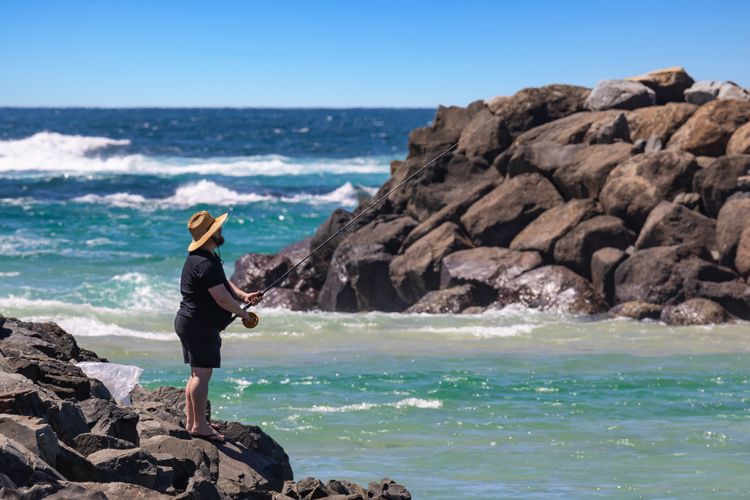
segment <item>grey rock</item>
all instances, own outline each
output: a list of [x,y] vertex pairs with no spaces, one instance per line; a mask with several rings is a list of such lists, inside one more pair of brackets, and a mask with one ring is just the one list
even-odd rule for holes
[[27,486],[34,480],[44,480],[48,482],[52,482],[64,479],[57,471],[21,444],[3,435],[0,435],[0,469],[12,482],[18,486]]
[[601,80],[594,88],[586,100],[584,106],[588,109],[595,111],[604,110],[615,108],[629,110],[647,106],[651,106],[656,104],[656,95],[654,91],[641,83],[623,80]]
[[139,448],[122,450],[110,449],[100,450],[86,457],[97,468],[97,480],[101,482],[112,482],[117,481],[139,485],[152,489],[156,482],[158,470],[155,458],[148,452]]
[[128,441],[136,445],[140,442],[137,427],[139,420],[139,416],[133,409],[123,406],[111,401],[92,398],[80,403],[80,408],[86,417],[86,421],[92,433],[111,436]]
[[83,433],[75,437],[74,442],[75,449],[85,457],[97,451],[104,449],[128,449],[135,448],[134,444],[128,441],[111,436],[89,433]]
[[541,265],[543,260],[539,253],[532,251],[524,252],[495,247],[478,247],[478,248],[462,250],[452,253],[443,259],[441,267],[440,289],[455,287],[464,284],[470,284],[474,286],[475,298],[477,305],[486,305],[493,300],[497,294],[497,290],[507,282],[515,278],[523,273]]
[[58,444],[57,437],[51,427],[43,420],[35,417],[7,414],[0,414],[0,434],[4,435],[9,438],[21,444],[52,467],[56,466],[56,458],[59,452],[60,448]]

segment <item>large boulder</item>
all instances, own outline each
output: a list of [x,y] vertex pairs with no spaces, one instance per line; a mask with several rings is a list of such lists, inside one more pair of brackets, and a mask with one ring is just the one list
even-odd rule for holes
[[545,211],[522,230],[510,243],[510,250],[531,250],[540,252],[543,256],[551,258],[555,243],[577,225],[583,221],[601,213],[594,199],[574,199]]
[[597,198],[601,191],[611,171],[616,167],[634,155],[638,151],[630,144],[621,142],[613,144],[598,144],[589,146],[577,152],[572,163],[560,165],[553,173],[553,183],[565,199],[578,198]]
[[0,471],[13,482],[16,486],[28,486],[36,482],[52,482],[64,479],[57,471],[41,459],[20,443],[3,435],[0,435]]
[[606,311],[606,305],[603,300],[594,290],[590,282],[564,266],[551,265],[537,268],[522,274],[501,287],[494,307],[502,307],[512,304],[521,304],[532,308],[556,312],[578,314],[594,314]]
[[678,204],[667,201],[661,201],[651,212],[646,220],[635,244],[636,248],[641,249],[650,247],[675,245],[689,243],[701,245],[710,250],[716,250],[716,221]]
[[214,424],[227,440],[238,443],[251,450],[263,455],[269,459],[267,469],[265,472],[268,475],[274,475],[284,481],[294,478],[288,455],[284,450],[281,445],[272,438],[258,426],[242,424],[237,422],[215,421]]
[[685,90],[684,95],[687,102],[699,105],[705,104],[715,99],[731,99],[746,100],[750,99],[750,94],[732,81],[722,82],[713,80],[697,81],[689,88]]
[[714,100],[700,107],[672,136],[667,146],[669,148],[678,149],[689,152],[695,155],[718,156],[725,154],[728,141],[738,128],[750,121],[750,102],[746,101],[726,100]]
[[418,222],[411,217],[395,215],[383,215],[378,217],[361,228],[346,236],[345,241],[350,244],[355,245],[381,245],[385,251],[391,254],[396,254],[401,246],[404,240],[417,226]]
[[468,284],[431,291],[427,293],[414,304],[405,310],[404,312],[408,314],[424,313],[435,314],[453,314],[458,313],[470,306],[479,305],[487,305],[492,300],[481,300],[476,291],[476,287]]
[[632,229],[640,229],[651,211],[661,200],[673,198],[676,194],[690,189],[693,174],[699,168],[692,154],[679,151],[661,151],[656,153],[636,155],[612,170],[601,192],[600,200],[607,213],[622,218]]
[[742,231],[739,238],[735,254],[735,268],[740,275],[747,279],[750,275],[750,224],[748,224]]
[[461,218],[461,222],[475,243],[480,246],[507,246],[520,231],[544,211],[563,203],[562,198],[552,184],[542,176],[537,174],[525,174],[509,179],[474,203]]
[[85,457],[97,451],[105,449],[128,449],[137,447],[133,443],[111,436],[89,433],[84,433],[77,436],[74,440],[74,448]]
[[711,217],[716,217],[724,203],[731,195],[739,190],[738,182],[739,178],[750,173],[750,155],[735,155],[733,156],[723,156],[713,161],[709,166],[698,171],[695,175],[693,182],[693,190],[701,194],[704,212]]
[[163,461],[168,464],[174,469],[174,476],[173,480],[176,487],[182,489],[186,487],[189,480],[198,469],[204,476],[210,477],[211,460],[202,447],[193,440],[186,440],[168,436],[156,436],[143,440],[140,447],[156,457],[160,457],[162,453],[171,457]]
[[682,67],[671,67],[657,70],[639,76],[627,78],[627,80],[641,83],[645,85],[655,92],[656,104],[664,104],[670,102],[684,102],[684,91],[691,87],[695,82]]
[[384,500],[411,500],[411,494],[405,487],[386,477],[378,481],[372,481],[368,483],[368,497],[375,499],[381,498]]
[[621,249],[610,247],[604,247],[594,252],[591,257],[591,280],[595,291],[609,304],[613,303],[614,295],[614,276],[617,266],[627,258],[626,252]]
[[490,162],[510,145],[512,141],[510,134],[504,121],[502,120],[487,109],[483,109],[474,115],[461,134],[457,151],[468,157],[472,157],[479,156]]
[[[436,289],[439,283],[440,265],[443,257],[458,250],[473,247],[472,243],[466,236],[459,226],[451,222],[445,222],[407,248],[404,253],[395,257],[390,264],[389,272],[392,283],[398,294],[405,303],[412,304],[428,291]],[[383,293],[382,289],[377,293]]]
[[726,154],[729,155],[746,155],[750,154],[750,121],[737,129],[732,135],[727,143]]
[[555,142],[541,141],[521,144],[513,150],[508,161],[506,171],[511,178],[526,173],[536,173],[551,177],[559,167],[571,164],[575,162],[580,152],[587,149],[586,145],[581,144],[561,145]]
[[265,492],[269,496],[271,491],[280,491],[285,481],[277,473],[277,464],[268,457],[235,442],[230,442],[215,448],[218,452],[218,478],[216,483],[219,489],[231,498],[246,498],[261,497],[258,490]]
[[660,319],[664,322],[670,325],[698,325],[724,323],[732,318],[721,305],[711,300],[703,298],[692,298],[678,305],[671,305],[667,306],[662,310]]
[[605,110],[614,108],[630,110],[656,104],[656,96],[655,92],[642,83],[632,81],[620,80],[602,80],[597,83],[586,100],[584,104],[586,108],[594,111]]
[[750,193],[741,193],[730,197],[721,209],[717,217],[716,232],[716,236],[718,249],[722,263],[726,265],[733,265],[742,233],[746,228],[750,227]]
[[89,398],[91,386],[90,381],[80,368],[69,362],[50,358],[45,355],[35,355],[23,354],[3,345],[3,352],[6,361],[13,371],[27,377],[38,385],[51,391],[62,398],[71,398],[82,400]]
[[554,259],[556,263],[564,265],[578,274],[587,278],[591,278],[591,257],[597,250],[607,247],[612,247],[624,250],[634,242],[635,234],[627,228],[621,219],[608,215],[600,215],[584,221],[579,224],[571,230],[556,243],[554,249]]
[[406,305],[397,295],[390,278],[389,269],[394,257],[380,244],[355,244],[346,240],[337,247],[328,270],[328,274],[318,297],[318,305],[322,310],[350,312],[366,310],[402,311]]
[[506,126],[511,135],[515,137],[525,131],[551,121],[557,120],[574,113],[584,110],[584,103],[590,92],[587,88],[575,86],[555,84],[537,88],[526,88],[509,97],[500,97],[487,101],[487,105],[490,111],[497,115]]
[[137,426],[139,421],[139,415],[130,408],[119,405],[111,401],[92,398],[81,403],[80,407],[86,417],[86,421],[92,433],[110,436],[128,441],[136,445],[139,443],[139,435],[137,430]]
[[657,304],[652,304],[640,301],[630,301],[615,305],[607,314],[613,317],[623,317],[637,320],[654,319],[659,319],[664,306]]
[[469,124],[474,115],[485,108],[484,102],[476,101],[465,108],[454,106],[447,107],[439,106],[434,119],[429,126],[412,130],[409,136],[409,155],[414,157],[440,153],[454,144],[458,141],[464,128]]
[[[521,134],[516,138],[512,147],[531,142],[554,142],[560,144],[576,144],[580,143],[591,144],[612,142],[610,125],[618,121],[623,111],[614,109],[605,111],[585,112],[579,112],[533,128]],[[496,159],[502,164],[502,158],[507,156],[508,150]],[[604,138],[599,134],[604,133]]]
[[60,447],[56,435],[50,426],[43,420],[35,417],[7,414],[0,414],[0,434],[1,434],[21,444],[52,467],[56,467],[56,458],[60,451]]
[[156,459],[148,452],[139,448],[121,450],[113,449],[104,449],[91,454],[87,458],[97,468],[97,480],[101,482],[125,482],[143,486],[147,488],[153,488],[156,482],[158,472]]
[[[0,316],[0,327],[17,334],[23,335],[28,341],[38,341],[33,344],[35,348],[50,357],[64,361],[107,361],[90,351],[79,347],[74,337],[54,322],[24,322],[14,318],[8,318]],[[9,339],[5,338],[4,344]]]
[[658,140],[661,145],[665,146],[671,137],[697,110],[698,106],[682,102],[672,102],[665,105],[642,108],[627,112],[627,118],[629,129],[630,137],[633,142],[640,140]]
[[478,304],[486,305],[496,297],[498,289],[506,283],[523,273],[541,265],[543,261],[539,253],[532,251],[515,251],[504,248],[494,247],[480,247],[471,249],[460,250],[447,256],[442,260],[440,282],[440,289],[454,288],[464,284],[470,284],[474,286],[474,295]]

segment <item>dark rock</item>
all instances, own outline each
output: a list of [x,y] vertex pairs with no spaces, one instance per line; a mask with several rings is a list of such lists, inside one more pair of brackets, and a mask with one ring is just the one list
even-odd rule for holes
[[750,226],[750,194],[742,193],[730,197],[720,210],[717,218],[716,229],[716,239],[721,261],[725,265],[734,265],[737,252],[737,248],[743,231]]
[[609,174],[615,167],[628,159],[637,152],[631,145],[626,143],[594,145],[579,151],[572,163],[561,166],[554,171],[553,182],[564,198],[597,198],[605,183]]
[[[412,244],[402,255],[395,256],[390,263],[389,271],[390,278],[399,297],[407,304],[412,304],[428,291],[436,289],[439,283],[440,265],[442,258],[453,252],[474,246],[457,225],[451,222],[446,222]],[[383,293],[382,289],[378,293]]]
[[723,156],[715,160],[706,168],[700,170],[695,174],[693,182],[693,190],[700,193],[705,213],[711,217],[716,217],[726,200],[734,193],[738,191],[738,179],[750,171],[750,155],[739,155],[735,156]]
[[31,484],[35,480],[45,479],[49,482],[64,479],[57,471],[22,445],[14,440],[0,434],[0,471],[12,481],[16,486],[26,486]]
[[109,400],[114,400],[111,394],[105,385],[100,380],[95,378],[89,377],[90,387],[90,396],[95,398]]
[[483,109],[475,114],[463,130],[460,137],[457,151],[463,154],[467,157],[479,156],[490,162],[510,145],[512,141],[510,134],[505,123],[501,118],[494,115],[487,109]]
[[[458,313],[470,306],[478,303],[477,296],[476,287],[469,284],[466,284],[457,286],[428,292],[414,304],[403,312],[413,314],[420,313],[439,314]],[[491,299],[485,301],[483,305],[488,305]]]
[[574,163],[580,152],[587,149],[586,145],[580,144],[561,145],[554,142],[541,141],[518,145],[514,150],[507,164],[507,174],[512,177],[527,173],[535,173],[550,177],[554,174],[557,168]]
[[563,200],[550,182],[538,174],[523,174],[508,180],[481,198],[469,208],[461,218],[461,222],[477,246],[507,246],[520,231],[544,211],[558,205],[562,204]]
[[604,247],[613,247],[624,250],[634,242],[635,236],[633,232],[626,228],[622,220],[616,217],[605,215],[600,215],[584,221],[571,230],[556,243],[554,249],[554,259],[556,263],[564,265],[586,278],[591,278],[591,258],[594,252]]
[[627,112],[627,118],[630,136],[633,142],[640,140],[658,140],[662,145],[666,145],[674,133],[694,114],[698,107],[694,104],[673,102],[662,106],[646,107]]
[[[219,458],[218,462],[219,470],[217,485],[220,490],[232,498],[252,498],[252,495],[258,495],[258,490],[267,492],[274,491],[280,491],[284,482],[276,473],[278,469],[278,464],[267,456],[250,449],[238,443],[229,442],[218,447],[214,447],[218,452]],[[214,446],[206,442],[208,446]]]
[[81,410],[86,417],[86,421],[92,433],[111,436],[128,441],[136,445],[139,443],[139,437],[137,429],[139,418],[138,414],[130,408],[119,405],[111,401],[92,398],[80,403]]
[[[175,486],[181,489],[185,487],[197,469],[206,477],[210,477],[211,461],[203,449],[192,440],[184,440],[169,436],[156,436],[143,440],[141,448],[149,452],[156,458],[159,465],[167,465],[172,467],[174,473],[173,482]],[[158,460],[161,454],[168,455],[172,459]]]
[[750,285],[740,278],[730,269],[717,266],[713,269],[707,269],[696,266],[692,276],[685,282],[685,295],[687,299],[699,297],[709,299],[719,304],[729,313],[743,320],[750,320]]
[[369,499],[368,494],[366,489],[359,485],[345,480],[337,480],[329,480],[325,485],[327,490],[339,495],[359,496],[364,500]]
[[[679,193],[673,198],[673,203],[680,205],[692,210],[696,210],[700,207],[701,198],[698,193]],[[695,175],[694,178],[695,181]]]
[[80,368],[69,362],[50,358],[45,355],[33,355],[25,354],[3,346],[3,353],[7,362],[13,371],[25,376],[40,386],[53,392],[62,398],[74,398],[78,400],[83,400],[90,397],[90,384],[89,380]]
[[743,229],[737,244],[735,255],[735,268],[741,276],[747,279],[750,275],[750,224]]
[[605,110],[614,108],[630,110],[656,104],[656,96],[654,91],[641,83],[623,80],[601,80],[594,88],[586,100],[584,106],[588,109],[595,111]]
[[732,135],[727,143],[726,154],[729,155],[746,155],[750,154],[750,121],[737,129]]
[[608,313],[610,316],[617,317],[625,317],[638,320],[651,319],[659,319],[662,311],[662,306],[658,304],[653,304],[640,301],[628,301],[614,306]]
[[74,446],[74,439],[79,435],[90,431],[85,418],[79,406],[71,401],[55,401],[46,403],[45,417],[52,427],[56,434],[59,440],[70,446]]
[[614,276],[617,266],[627,258],[627,254],[619,248],[605,247],[593,252],[591,259],[591,280],[595,291],[608,303],[612,303],[614,298]]
[[587,88],[575,86],[555,84],[536,88],[526,88],[509,97],[503,97],[491,99],[487,103],[488,108],[505,124],[510,134],[514,137],[525,131],[546,123],[557,120],[577,112],[584,110],[584,103],[590,92]]
[[82,359],[86,357],[91,357],[92,352],[83,350],[85,353],[78,347],[74,337],[66,332],[54,322],[40,323],[25,322],[12,318],[0,317],[0,327],[17,332],[30,338],[37,339],[43,342],[45,347],[40,348],[41,344],[34,344],[42,353],[59,360],[64,361],[104,361],[93,354],[93,359]]
[[710,300],[702,298],[692,298],[678,305],[665,306],[661,313],[661,320],[670,325],[699,325],[723,323],[731,319],[730,315],[726,312],[722,306]]
[[128,449],[136,447],[133,443],[111,436],[89,433],[78,434],[74,440],[74,448],[85,457],[97,451],[105,449]]
[[95,481],[98,477],[98,472],[95,466],[85,457],[74,449],[60,442],[58,453],[56,457],[56,469],[67,479],[73,481]]
[[640,76],[628,78],[627,80],[642,83],[654,91],[657,104],[663,104],[671,102],[682,103],[685,99],[685,91],[692,86],[695,82],[682,67],[671,67],[650,72]]
[[155,436],[171,436],[182,439],[190,439],[190,433],[183,428],[168,421],[153,417],[147,414],[143,414],[139,413],[139,420],[137,424],[137,431],[141,440]]
[[374,244],[356,245],[346,240],[337,247],[330,265],[327,278],[321,289],[318,299],[318,304],[322,310],[350,312],[366,310],[402,311],[406,305],[396,294],[389,275],[389,268],[394,258],[382,245]]
[[750,122],[750,102],[731,100],[715,100],[699,108],[672,137],[666,147],[673,149],[680,149],[696,155],[716,156],[717,157],[725,154],[727,144],[733,133],[743,125]]
[[122,450],[106,449],[95,452],[88,456],[88,460],[96,467],[98,482],[112,482],[117,481],[140,485],[152,489],[156,482],[158,469],[155,458],[148,452],[139,448]]
[[633,229],[640,229],[649,213],[661,200],[673,198],[677,193],[689,190],[694,172],[699,169],[692,154],[676,151],[662,151],[657,153],[636,155],[612,170],[601,192],[600,200],[607,213],[621,218]]
[[533,251],[523,252],[494,247],[479,247],[477,248],[457,251],[447,256],[443,259],[441,267],[440,288],[450,288],[465,284],[472,284],[475,288],[476,303],[480,305],[487,305],[496,297],[498,289],[506,283],[523,273],[541,265],[543,261],[539,253]]
[[556,242],[581,222],[595,216],[600,213],[596,203],[593,199],[575,199],[547,210],[525,227],[511,242],[510,249],[515,250],[536,250],[546,257],[551,257]]
[[509,282],[499,290],[496,308],[518,303],[533,308],[558,312],[578,314],[595,314],[607,310],[602,298],[595,292],[591,283],[584,278],[565,267],[553,265],[540,267],[522,274]]
[[10,439],[12,439],[23,446],[43,460],[53,468],[56,466],[56,458],[60,450],[57,437],[51,427],[43,420],[35,417],[7,414],[0,414],[0,433]]
[[184,488],[184,492],[176,497],[178,500],[221,500],[224,498],[217,488],[216,485],[200,473],[196,473],[189,480],[186,487]]
[[688,243],[701,245],[711,251],[716,250],[716,221],[680,205],[666,201],[662,201],[653,209],[646,220],[635,244],[637,249],[659,246],[667,246]]
[[453,106],[447,107],[439,106],[431,125],[413,130],[409,135],[409,156],[419,156],[440,153],[454,144],[458,141],[462,132],[477,112],[483,110],[485,106],[482,102],[476,102],[465,108]]
[[411,500],[411,494],[405,487],[386,477],[377,482],[373,481],[368,484],[368,494],[372,499],[393,500]]
[[239,443],[247,448],[263,455],[269,458],[271,462],[277,464],[272,472],[283,480],[293,479],[293,475],[288,456],[281,446],[258,426],[241,424],[242,423],[219,421],[214,423],[227,440],[234,442]]
[[385,215],[379,217],[346,237],[345,241],[353,245],[381,245],[386,252],[392,254],[396,254],[407,235],[411,233],[417,226],[419,222],[408,216]]
[[312,500],[324,498],[328,498],[332,492],[326,488],[320,480],[312,477],[305,477],[296,482],[290,481],[285,482],[281,491],[282,495],[286,495],[292,498],[299,499]]

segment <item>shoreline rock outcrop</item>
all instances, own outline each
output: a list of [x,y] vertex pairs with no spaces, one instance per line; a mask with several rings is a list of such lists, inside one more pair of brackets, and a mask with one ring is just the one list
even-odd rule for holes
[[359,500],[411,500],[407,489],[387,478],[364,487],[347,481],[331,480],[325,483],[311,477],[294,480],[289,458],[284,449],[258,426],[215,420],[211,422],[225,435],[226,443],[220,444],[193,438],[184,428],[184,389],[161,387],[153,391],[137,387],[130,393],[132,405],[124,406],[115,402],[101,381],[87,377],[75,363],[82,361],[107,362],[90,351],[79,348],[74,338],[54,323],[28,323],[0,315],[0,498],[25,499],[45,498],[122,499],[142,498],[286,500],[336,499]]
[[[301,310],[435,312],[475,312],[512,303],[575,314],[612,314],[654,318],[653,310],[670,307],[669,312],[655,315],[668,323],[715,321],[750,320],[750,93],[731,82],[695,82],[683,68],[673,67],[622,80],[602,80],[593,90],[563,84],[533,88],[460,107],[439,107],[431,125],[411,131],[407,159],[392,161],[391,176],[371,199],[362,201],[352,213],[338,208],[310,240],[304,240],[272,256],[249,253],[237,261],[231,280],[248,289],[258,289],[280,270],[272,264],[302,248],[309,250],[363,211],[372,202],[459,140],[458,147],[437,159],[408,184],[390,195],[266,298],[265,304]],[[510,252],[534,252],[514,269]]]

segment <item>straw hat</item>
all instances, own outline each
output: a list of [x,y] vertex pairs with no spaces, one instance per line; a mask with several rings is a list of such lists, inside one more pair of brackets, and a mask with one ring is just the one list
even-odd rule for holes
[[225,213],[214,219],[207,211],[199,211],[190,217],[188,224],[188,228],[193,238],[193,240],[188,247],[188,252],[195,250],[203,245],[222,225],[228,217],[228,213]]

